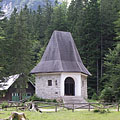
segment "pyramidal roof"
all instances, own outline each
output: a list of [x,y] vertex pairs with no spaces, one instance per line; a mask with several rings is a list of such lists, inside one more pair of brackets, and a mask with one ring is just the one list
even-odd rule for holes
[[37,73],[44,73],[61,72],[78,72],[83,73],[88,75],[92,75],[90,73],[83,64],[77,49],[71,34],[70,32],[56,31],[54,31],[49,42],[45,51],[40,62],[32,69],[30,73],[34,74]]

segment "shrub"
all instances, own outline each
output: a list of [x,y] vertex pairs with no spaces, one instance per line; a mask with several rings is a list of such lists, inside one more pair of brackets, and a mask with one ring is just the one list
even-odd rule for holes
[[88,97],[90,100],[95,92],[95,90],[93,88],[89,87],[88,88]]
[[35,95],[34,95],[28,99],[30,100],[28,101],[45,101],[45,99],[40,98]]
[[106,88],[102,90],[100,97],[101,100],[104,100],[104,102],[113,102],[114,100],[114,92],[112,88],[110,87],[106,87]]
[[105,109],[96,108],[98,109],[94,109],[93,112],[98,113],[102,113],[100,114],[106,113],[110,113],[109,109],[105,110]]
[[54,99],[53,102],[57,103],[57,101],[58,100]]
[[100,113],[103,113],[101,114],[108,112],[104,109],[102,109],[101,108]]
[[55,102],[56,103],[57,102],[56,99],[52,100],[53,99],[46,99],[40,98],[35,95],[34,95],[28,99],[30,100],[28,101],[36,101],[49,102]]
[[99,112],[101,111],[98,109],[95,109],[92,111],[96,113]]
[[7,108],[8,104],[7,102],[2,102],[1,107],[2,105],[2,109]]
[[96,93],[94,93],[92,97],[93,100],[98,100],[98,97]]

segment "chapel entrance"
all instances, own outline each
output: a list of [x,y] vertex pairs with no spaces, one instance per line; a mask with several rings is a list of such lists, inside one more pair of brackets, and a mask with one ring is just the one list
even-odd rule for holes
[[69,77],[65,79],[65,95],[70,96],[74,96],[75,94],[75,83],[73,78]]

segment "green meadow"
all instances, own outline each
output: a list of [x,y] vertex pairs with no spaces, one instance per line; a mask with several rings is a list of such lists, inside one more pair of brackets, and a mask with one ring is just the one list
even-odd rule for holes
[[[71,110],[60,110],[62,111],[54,112],[45,112],[41,113],[37,112],[24,111],[26,117],[30,120],[120,120],[120,112],[112,111],[109,113],[95,113],[91,111],[84,110],[72,112]],[[0,111],[0,119],[4,119],[9,117],[13,111]],[[20,110],[19,112],[21,112]]]

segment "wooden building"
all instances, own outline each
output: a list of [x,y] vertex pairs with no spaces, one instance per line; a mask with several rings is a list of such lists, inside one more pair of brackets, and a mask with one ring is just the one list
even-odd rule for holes
[[35,92],[35,88],[34,84],[30,81],[25,82],[24,78],[25,80],[25,78],[23,74],[15,74],[17,75],[13,75],[8,77],[4,77],[3,83],[2,81],[0,84],[0,101],[5,101],[3,100],[12,101],[18,101],[24,99],[26,99],[32,96]]

